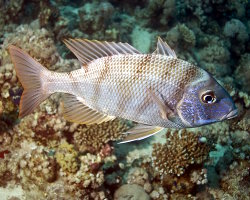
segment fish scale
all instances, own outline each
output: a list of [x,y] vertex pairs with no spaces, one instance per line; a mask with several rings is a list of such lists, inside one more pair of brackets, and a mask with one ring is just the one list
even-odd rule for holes
[[[86,105],[99,111],[108,113],[111,115],[117,116],[133,120],[142,121],[148,120],[147,122],[157,119],[158,112],[155,113],[155,107],[150,105],[151,99],[147,92],[146,93],[147,88],[154,88],[161,93],[165,92],[168,97],[178,94],[178,90],[176,90],[180,84],[180,81],[185,80],[184,84],[189,83],[186,81],[192,81],[192,77],[183,77],[177,75],[189,70],[187,69],[192,67],[190,64],[184,61],[177,61],[184,63],[181,65],[169,67],[176,58],[170,58],[159,55],[143,55],[116,55],[109,57],[105,57],[95,60],[89,64],[87,73],[85,73],[84,69],[79,69],[79,74],[73,73],[72,75],[74,79],[79,81],[77,88],[78,93],[70,92],[74,95],[83,97],[86,101]],[[108,63],[108,71],[104,79],[100,74],[105,68],[105,63]],[[173,105],[179,100],[175,98],[167,103]],[[173,76],[171,75],[176,74],[176,78],[167,78]],[[156,123],[161,123],[162,119],[158,119]],[[61,78],[61,80],[66,80],[65,82],[69,82],[65,78]],[[53,88],[56,92],[59,88]],[[150,112],[152,117],[147,116]],[[89,84],[86,86],[86,81]],[[74,81],[72,80],[72,85]]]

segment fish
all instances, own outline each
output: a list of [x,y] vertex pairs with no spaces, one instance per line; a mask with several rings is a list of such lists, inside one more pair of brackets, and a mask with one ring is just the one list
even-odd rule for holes
[[175,51],[165,42],[159,36],[156,50],[150,54],[143,54],[135,48],[127,43],[102,41],[83,39],[65,39],[64,43],[78,59],[81,65],[81,68],[67,73],[50,71],[18,47],[11,45],[8,48],[17,75],[24,89],[20,102],[19,111],[19,117],[22,118],[33,112],[36,107],[51,95],[58,92],[64,93],[63,104],[63,114],[66,120],[77,123],[90,125],[90,124],[107,122],[116,118],[122,118],[134,121],[138,123],[137,125],[126,132],[126,137],[121,143],[129,142],[146,138],[155,134],[166,128],[175,128],[180,129],[185,128],[196,127],[233,118],[237,116],[238,111],[232,99],[228,93],[208,72],[203,69],[177,57]]

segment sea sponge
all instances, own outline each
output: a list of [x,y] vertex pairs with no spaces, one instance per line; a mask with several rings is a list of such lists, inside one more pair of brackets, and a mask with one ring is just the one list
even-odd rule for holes
[[103,146],[110,141],[113,141],[118,140],[122,138],[122,133],[126,131],[129,128],[127,124],[123,120],[115,119],[115,120],[107,122],[100,124],[96,124],[88,126],[84,125],[78,126],[75,131],[73,128],[74,133],[73,137],[74,139],[74,143],[78,150],[81,152],[87,151],[92,152],[96,152],[100,151]]
[[148,30],[139,28],[137,25],[133,30],[131,36],[133,46],[140,51],[144,53],[148,53],[150,49],[152,43],[153,37],[154,39],[152,32],[151,34]]
[[200,164],[207,158],[208,154],[208,146],[204,143],[199,140],[200,136],[188,131],[184,130],[179,131],[175,131],[172,133],[168,130],[166,134],[167,141],[164,145],[159,143],[154,144],[152,154],[153,166],[157,172],[163,175],[173,175],[178,177],[182,175],[189,166],[195,164]]

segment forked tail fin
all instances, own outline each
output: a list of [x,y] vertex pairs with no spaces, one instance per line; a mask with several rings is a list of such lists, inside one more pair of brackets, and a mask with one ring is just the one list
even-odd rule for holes
[[46,83],[48,78],[49,72],[49,71],[25,52],[19,48],[11,45],[9,47],[9,52],[13,63],[15,67],[16,73],[24,89],[24,91],[21,97],[21,99],[19,109],[19,116],[20,118],[24,117],[29,114],[41,103],[50,96],[50,94],[47,89],[46,91],[45,84],[43,83]]

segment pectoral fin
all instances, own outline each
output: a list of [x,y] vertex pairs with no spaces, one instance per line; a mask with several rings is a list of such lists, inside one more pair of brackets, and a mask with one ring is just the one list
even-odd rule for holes
[[84,104],[84,100],[82,98],[69,94],[65,94],[64,97],[64,112],[63,114],[66,120],[77,123],[81,124],[85,124],[90,125],[95,123],[99,124],[107,121],[115,119],[115,117],[100,113],[97,111],[90,108]]
[[159,132],[165,128],[160,127],[147,125],[139,124],[138,125],[126,132],[124,133],[127,134],[127,137],[121,142],[118,144],[122,143],[126,143],[138,140],[141,140],[151,136]]
[[170,120],[167,118],[169,118],[168,116],[172,115],[173,117],[174,113],[171,108],[167,105],[166,104],[162,98],[163,97],[158,96],[150,89],[148,89],[148,91],[154,102],[158,105],[160,113],[160,114],[162,118],[163,119]]

